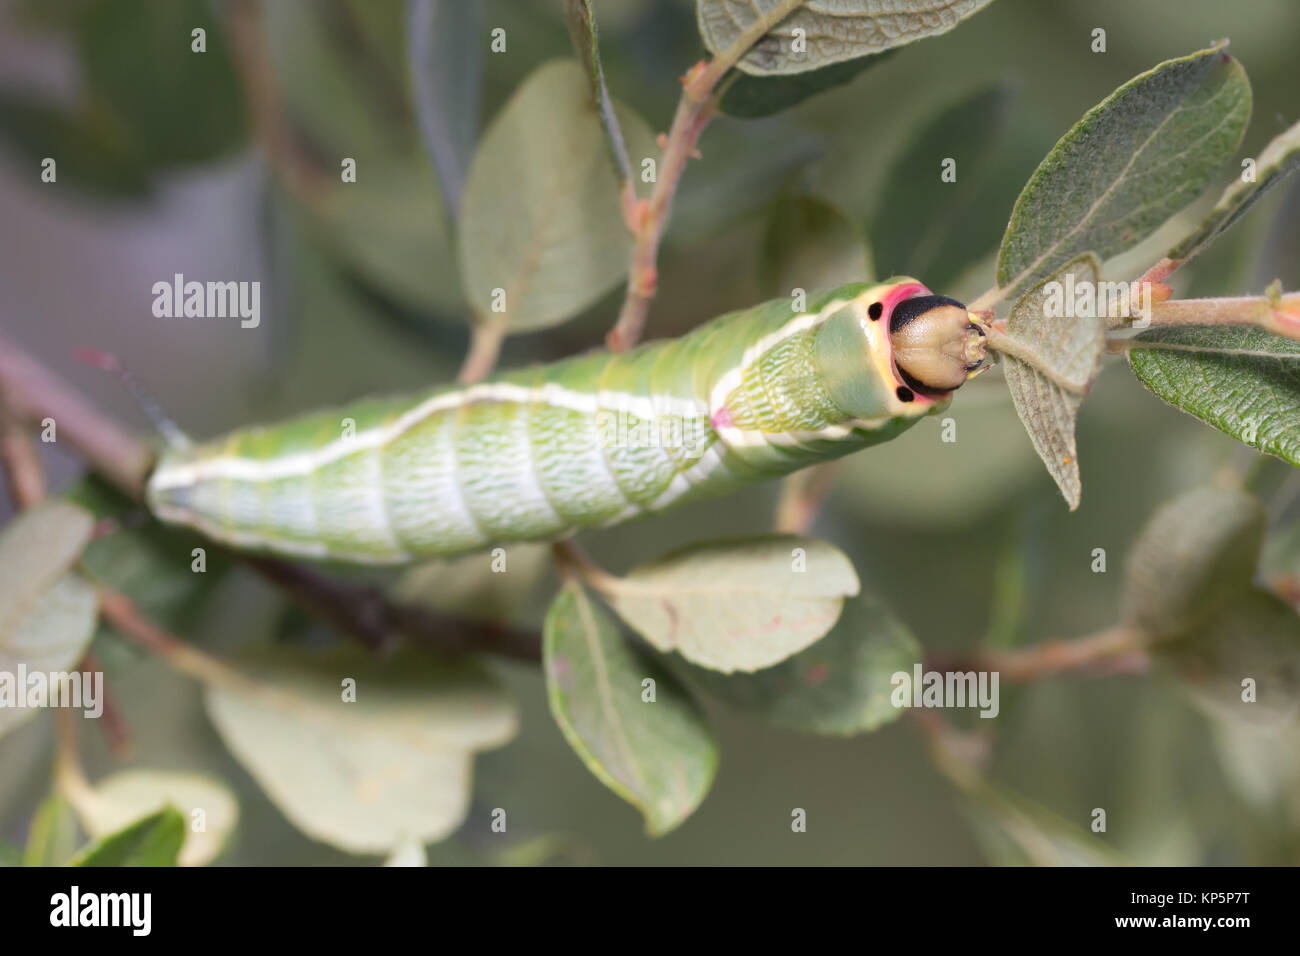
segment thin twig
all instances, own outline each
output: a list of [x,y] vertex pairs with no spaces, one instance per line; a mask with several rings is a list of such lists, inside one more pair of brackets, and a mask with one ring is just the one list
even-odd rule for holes
[[1024,683],[1063,673],[1141,673],[1150,665],[1146,650],[1147,638],[1143,632],[1131,627],[1117,625],[1083,638],[1046,641],[1008,651],[985,651],[966,657],[937,654],[927,656],[926,668],[942,671],[964,672],[972,670],[998,672],[1001,679],[1014,683]]
[[128,596],[106,587],[99,587],[99,601],[101,614],[119,633],[141,647],[162,658],[175,669],[193,678],[215,686],[242,687],[250,683],[248,679],[222,662],[174,636],[150,620]]
[[[102,713],[100,722],[105,737],[111,750],[116,757],[124,757],[130,748],[130,735],[128,726],[125,721],[108,684],[106,679],[102,686]],[[88,651],[84,654],[79,666],[81,670],[90,674],[103,673],[102,667],[96,657]]]
[[629,263],[627,292],[617,322],[607,335],[606,344],[612,351],[623,351],[635,345],[643,331],[650,303],[655,296],[658,278],[657,267],[658,250],[669,219],[676,191],[688,160],[695,155],[697,142],[716,110],[717,100],[713,93],[719,81],[774,27],[802,5],[805,0],[781,0],[745,30],[728,49],[718,54],[711,60],[698,62],[683,78],[683,91],[669,132],[664,139],[654,187],[649,199],[636,204],[629,223],[635,237]]
[[[460,619],[387,599],[380,592],[351,585],[304,565],[242,553],[237,556],[284,589],[295,600],[368,647],[385,646],[396,632],[417,646],[450,654],[481,650],[528,662],[540,660],[540,640],[536,634],[493,624]],[[78,449],[91,467],[135,501],[142,501],[145,483],[153,456],[145,442],[110,418],[20,350],[0,339],[0,394],[20,398],[5,405],[10,414],[29,420],[56,419],[58,436]]]
[[479,381],[488,375],[496,365],[506,332],[505,324],[501,321],[487,320],[479,320],[472,326],[470,346],[457,377],[461,384],[470,384]]
[[841,461],[837,460],[817,465],[798,472],[783,481],[774,524],[777,533],[805,535],[811,527],[834,483]]
[[611,593],[630,583],[598,566],[577,544],[570,540],[566,539],[552,543],[552,553],[561,574],[567,578],[578,576],[590,587],[603,593]]
[[18,509],[33,507],[43,499],[45,492],[45,476],[39,455],[31,436],[20,419],[10,412],[10,406],[4,403],[4,396],[0,393],[0,467],[3,471],[11,499]]
[[43,424],[47,419],[52,421],[56,440],[68,442],[93,464],[96,470],[122,491],[137,499],[141,497],[148,472],[152,466],[153,454],[149,446],[113,419],[102,413],[83,397],[15,346],[0,338],[0,388],[13,415],[25,420]]
[[[1131,325],[1136,329],[1188,327],[1253,327],[1279,337],[1300,341],[1300,293],[1275,294],[1260,296],[1175,300],[1152,303],[1148,322],[1141,326]],[[1278,358],[1278,353],[1264,349],[1224,349],[1206,345],[1148,340],[1125,336],[1117,336],[1106,339],[1106,350],[1112,354],[1124,354],[1133,349],[1185,352],[1245,357]]]
[[412,644],[440,654],[450,654],[479,651],[529,663],[541,662],[540,639],[535,632],[493,622],[454,617],[420,605],[394,601],[377,588],[352,584],[329,576],[311,567],[262,556],[242,556],[244,561],[294,597],[295,601],[323,621],[352,636],[371,649],[386,649],[398,638],[404,638]]
[[279,84],[267,45],[259,0],[233,0],[229,19],[233,58],[250,107],[255,136],[264,149],[269,167],[295,198],[309,204],[320,195],[325,185],[325,173],[302,146],[291,127],[284,110]]
[[1150,311],[1150,327],[1190,326],[1252,326],[1278,336],[1300,341],[1300,292],[1282,295],[1269,295],[1238,297],[1170,300],[1153,304]]

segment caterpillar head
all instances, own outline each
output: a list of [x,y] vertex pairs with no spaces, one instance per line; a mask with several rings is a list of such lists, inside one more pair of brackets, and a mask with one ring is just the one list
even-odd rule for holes
[[984,332],[973,322],[965,306],[953,299],[931,294],[903,299],[894,306],[889,322],[889,335],[896,367],[901,377],[916,391],[925,394],[950,392],[960,386],[985,359],[986,347]]
[[984,333],[961,302],[933,294],[920,281],[907,277],[895,277],[879,284],[850,287],[852,300],[833,299],[826,308],[831,312],[817,330],[816,363],[823,385],[836,408],[863,422],[917,419],[947,407],[953,393],[985,359]]

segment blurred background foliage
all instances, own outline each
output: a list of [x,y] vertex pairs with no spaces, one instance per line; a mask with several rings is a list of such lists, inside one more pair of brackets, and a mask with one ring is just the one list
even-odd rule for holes
[[[5,0],[0,6],[0,303],[5,332],[128,421],[139,417],[114,383],[73,362],[76,345],[108,348],[145,379],[184,428],[196,436],[377,392],[419,388],[453,377],[469,338],[451,223],[414,117],[403,4],[393,0],[274,0],[255,24],[284,104],[269,125],[237,32],[247,5],[184,0]],[[876,276],[913,273],[941,293],[969,298],[991,285],[992,257],[1019,189],[1052,143],[1087,109],[1133,75],[1227,35],[1252,80],[1256,108],[1242,153],[1248,156],[1296,119],[1294,38],[1300,30],[1300,6],[1285,0],[1078,3],[1000,0],[950,33],[905,47],[829,91],[769,117],[715,119],[686,173],[668,232],[647,337],[672,336],[771,293],[772,232],[828,222],[868,238]],[[1116,621],[1123,557],[1151,511],[1174,494],[1251,463],[1250,451],[1155,399],[1121,365],[1105,369],[1078,421],[1084,504],[1069,515],[1035,455],[994,372],[963,389],[952,408],[960,440],[941,444],[936,419],[849,461],[813,531],[849,553],[867,590],[883,597],[926,648],[955,649],[1082,635]],[[519,703],[521,734],[505,748],[479,755],[470,817],[455,837],[430,849],[430,862],[779,863],[958,864],[1009,860],[1005,835],[977,819],[928,762],[921,732],[908,720],[850,740],[793,735],[709,704],[722,755],[717,781],[700,810],[659,841],[575,759],[550,716],[538,670],[491,661]],[[1155,677],[1060,678],[1002,690],[992,778],[1079,828],[1102,806],[1111,828],[1095,840],[1139,863],[1294,863],[1300,840],[1298,775],[1255,739],[1212,724],[1170,684]],[[313,864],[355,861],[293,830],[224,748],[204,715],[196,686],[103,632],[94,647],[131,733],[130,753],[119,759],[91,727],[81,734],[91,777],[127,766],[209,771],[237,789],[242,818],[224,862]],[[218,654],[250,642],[329,639],[244,568],[213,568],[196,608],[176,575],[188,574],[176,542],[112,544],[94,560],[149,585],[161,620]],[[692,0],[598,0],[602,56],[610,92],[660,131],[670,122],[684,70],[703,56]],[[479,133],[538,64],[572,52],[559,1],[484,0],[478,7],[483,52],[460,78]],[[1272,278],[1300,287],[1295,225],[1300,187],[1289,182],[1178,277],[1182,293],[1256,293]],[[770,485],[584,538],[600,563],[618,572],[688,541],[769,529],[778,490]],[[0,840],[19,845],[49,784],[52,726],[47,713],[0,741]],[[263,281],[262,325],[154,319],[150,286],[175,274]],[[617,312],[621,286],[565,325],[507,340],[502,366],[545,361],[598,345]],[[1297,483],[1289,470],[1269,486],[1269,572],[1296,572]],[[543,561],[527,561],[498,601],[522,624],[539,627],[549,593]],[[1130,255],[1141,266],[1159,256],[1176,228],[1163,230]],[[173,37],[206,25],[208,55],[194,56]],[[70,486],[79,465],[54,449],[54,481]],[[40,157],[61,155],[57,186],[39,182]],[[508,808],[509,838],[489,832],[491,808]],[[941,158],[957,158],[958,183],[937,185]],[[357,158],[357,183],[338,183],[342,156]],[[505,28],[507,52],[487,52],[487,30]],[[790,832],[793,807],[808,810],[808,832]],[[1092,28],[1106,28],[1107,52],[1090,52]],[[1090,571],[1094,548],[1107,551],[1107,573]],[[1195,222],[1219,190],[1181,216]]]

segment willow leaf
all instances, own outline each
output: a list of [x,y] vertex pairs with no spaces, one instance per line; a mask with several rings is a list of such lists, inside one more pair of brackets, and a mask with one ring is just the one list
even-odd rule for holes
[[999,254],[996,282],[1006,295],[1017,295],[1082,253],[1091,251],[1104,260],[1135,245],[1199,195],[1240,142],[1250,115],[1251,91],[1244,69],[1220,45],[1165,62],[1127,82],[1090,111],[1059,141],[1030,178],[1015,205]]
[[[206,709],[224,742],[282,812],[304,833],[349,852],[383,854],[406,838],[429,842],[445,837],[462,822],[468,810],[474,752],[504,744],[516,733],[514,708],[485,673],[471,663],[454,664],[405,651],[381,661],[355,647],[343,647],[312,653],[286,648],[265,648],[242,655],[236,662],[247,683],[207,687]],[[354,681],[355,699],[347,699],[347,679]]]
[[800,4],[791,0],[697,0],[697,22],[706,46],[714,53],[722,53],[762,22],[776,20],[737,65],[746,74],[764,76],[802,73],[882,52],[926,37],[944,33],[989,4],[992,0],[808,0]]
[[846,601],[841,617],[829,634],[805,650],[776,665],[753,674],[721,674],[700,667],[682,666],[690,681],[706,693],[743,712],[755,714],[776,725],[803,732],[845,737],[871,731],[900,717],[904,711],[891,704],[892,676],[901,670],[910,674],[922,651],[913,635],[884,604],[873,598],[864,596]]
[[[607,159],[603,133],[582,67],[571,59],[543,64],[524,81],[484,134],[471,166],[461,203],[460,260],[464,291],[476,314],[502,318],[512,332],[542,329],[565,321],[594,302],[625,278],[631,236],[622,218],[619,183]],[[618,111],[632,156],[654,155],[651,133],[640,118],[625,110]]]
[[[1081,488],[1075,437],[1076,418],[1084,395],[1095,377],[1105,345],[1105,321],[1095,306],[1089,314],[1075,316],[1070,289],[1092,287],[1095,305],[1100,273],[1096,257],[1085,253],[1020,297],[1012,308],[1006,332],[1031,348],[1045,361],[1041,369],[1009,355],[1005,357],[1005,377],[1018,414],[1040,456],[1073,511],[1080,504]],[[1054,299],[1059,308],[1049,308]]]
[[1272,335],[1260,329],[1240,328],[1189,327],[1153,329],[1140,334],[1128,350],[1129,363],[1138,379],[1161,398],[1244,443],[1295,465],[1300,465],[1300,342]]
[[722,672],[761,670],[787,659],[823,637],[838,620],[845,598],[858,594],[859,583],[851,563],[838,549],[823,541],[783,536],[769,536],[737,541],[716,541],[686,547],[632,571],[606,592],[612,608],[659,651],[677,650],[689,662]]
[[551,712],[571,747],[599,780],[642,812],[649,834],[659,836],[681,824],[701,802],[712,783],[718,759],[717,745],[693,698],[665,669],[626,643],[612,617],[595,605],[578,584],[570,584],[553,600],[544,625],[544,669]]
[[1197,229],[1168,253],[1168,258],[1184,261],[1195,255],[1235,223],[1255,201],[1284,178],[1300,164],[1300,123],[1296,123],[1269,143],[1254,162],[1254,178],[1248,181],[1239,177],[1229,185],[1214,208]]

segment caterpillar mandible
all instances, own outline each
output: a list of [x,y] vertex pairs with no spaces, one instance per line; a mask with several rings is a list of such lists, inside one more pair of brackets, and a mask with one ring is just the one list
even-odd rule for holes
[[[806,313],[792,314],[789,299],[779,299],[719,317],[677,339],[646,343],[625,353],[595,352],[498,376],[468,387],[444,387],[413,399],[368,400],[277,425],[242,429],[204,444],[166,450],[148,481],[146,501],[159,520],[188,526],[231,546],[291,555],[369,563],[396,563],[431,556],[460,554],[510,542],[559,538],[581,529],[609,525],[752,481],[768,479],[890,439],[926,415],[942,409],[985,356],[984,332],[961,303],[934,294],[914,278],[897,277],[880,284],[856,283],[811,296]],[[343,435],[342,420],[355,421],[353,433]]]

